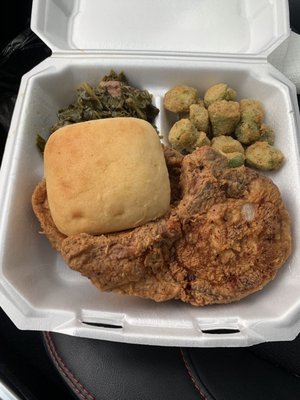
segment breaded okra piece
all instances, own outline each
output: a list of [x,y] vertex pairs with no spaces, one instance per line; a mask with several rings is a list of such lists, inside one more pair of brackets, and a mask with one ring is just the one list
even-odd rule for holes
[[174,87],[165,93],[164,100],[164,105],[165,109],[175,113],[182,113],[189,112],[189,108],[191,104],[197,103],[198,99],[197,91],[195,88],[184,85],[179,85]]
[[231,167],[237,167],[243,165],[245,160],[244,149],[240,142],[234,139],[230,136],[222,136],[224,135],[213,138],[211,144],[212,148],[216,149],[228,159],[228,165]]
[[271,145],[273,145],[275,141],[275,136],[274,131],[271,126],[267,125],[263,123],[260,128],[260,135],[258,140],[261,141],[265,141],[269,143]]
[[244,154],[244,149],[241,143],[230,136],[226,136],[222,135],[212,139],[211,146],[215,149],[220,151],[224,153],[238,152]]
[[169,132],[168,139],[172,147],[176,150],[184,154],[192,152],[195,144],[198,137],[198,132],[196,128],[192,122],[188,119],[183,118],[176,122],[172,127]]
[[227,135],[231,135],[235,131],[236,127],[239,122],[240,118],[240,107],[238,102],[222,100],[220,101],[216,101],[208,107],[208,111],[212,129],[213,136]]
[[240,102],[241,120],[253,121],[259,125],[263,124],[264,117],[265,115],[262,103],[260,101],[253,99],[242,99]]
[[219,84],[214,85],[208,89],[207,90],[204,95],[204,103],[205,107],[209,107],[208,106],[216,101],[222,100],[235,101],[236,99],[236,91],[229,87],[227,84],[223,83],[219,83]]
[[260,136],[260,128],[263,122],[264,118],[264,111],[262,105],[258,100],[250,99],[244,99],[240,101],[240,108],[241,116],[240,121],[236,129],[235,134],[236,138],[242,143],[248,145],[258,140]]
[[211,143],[208,137],[207,136],[206,132],[201,131],[199,132],[198,130],[198,136],[193,149],[194,150],[199,147],[206,146],[210,146]]
[[205,145],[210,145],[210,141],[207,137],[206,132],[199,132],[196,128],[191,122],[190,120],[186,119],[181,119],[174,124],[171,129],[169,133],[168,139],[172,147],[183,154],[187,154],[193,152],[197,147],[201,147]]
[[233,152],[231,153],[227,153],[226,156],[228,160],[228,166],[232,168],[235,168],[245,164],[245,156],[241,153],[237,152]]
[[206,132],[207,134],[209,127],[209,117],[208,112],[206,108],[200,104],[191,104],[189,108],[189,117],[190,121],[194,124],[198,131]]
[[279,169],[282,165],[284,160],[284,156],[282,152],[278,149],[270,145],[265,141],[257,141],[246,149],[245,156],[246,154],[246,161],[249,166],[254,167],[258,169],[265,170],[275,170]]

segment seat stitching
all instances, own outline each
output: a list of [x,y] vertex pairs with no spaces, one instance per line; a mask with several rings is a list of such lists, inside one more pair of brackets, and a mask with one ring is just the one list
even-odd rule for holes
[[[94,396],[88,392],[88,391],[68,368],[65,364],[62,359],[59,355],[55,347],[55,345],[53,341],[49,332],[43,332],[43,334],[46,340],[47,347],[56,364],[64,376],[76,392],[85,400],[96,400]],[[75,385],[78,384],[79,388]]]
[[196,381],[192,373],[187,361],[183,352],[181,348],[180,347],[180,352],[186,369],[190,378],[196,389],[199,393],[201,397],[201,400],[208,400],[208,399],[201,389],[197,382]]

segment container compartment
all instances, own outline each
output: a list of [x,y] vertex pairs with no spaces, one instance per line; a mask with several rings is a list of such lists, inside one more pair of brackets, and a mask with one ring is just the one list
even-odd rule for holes
[[[293,339],[299,330],[300,324],[296,317],[299,307],[300,265],[300,249],[294,244],[299,243],[300,217],[299,213],[300,197],[299,160],[297,131],[299,127],[294,88],[276,69],[266,63],[240,62],[203,58],[120,56],[109,56],[80,58],[76,57],[52,57],[24,76],[21,86],[2,167],[1,194],[0,270],[1,278],[1,304],[20,329],[50,330],[81,336],[138,343],[193,346],[244,346],[268,340],[280,340]],[[43,161],[35,145],[36,134],[46,135],[50,127],[56,120],[56,112],[70,103],[76,97],[75,88],[85,80],[94,86],[112,68],[117,72],[124,71],[128,79],[133,86],[149,90],[153,95],[154,103],[161,109],[156,122],[159,129],[166,137],[172,121],[169,113],[163,110],[163,97],[165,92],[174,85],[181,83],[197,87],[200,97],[208,87],[219,82],[226,82],[237,91],[239,99],[246,97],[261,100],[266,110],[266,122],[274,127],[276,135],[275,145],[281,149],[287,158],[281,170],[269,174],[279,187],[292,218],[294,247],[292,255],[273,281],[262,290],[236,303],[198,308],[175,301],[156,303],[149,300],[98,291],[89,281],[67,267],[60,256],[53,250],[45,237],[39,233],[40,227],[31,209],[30,198],[35,185],[43,176]]]

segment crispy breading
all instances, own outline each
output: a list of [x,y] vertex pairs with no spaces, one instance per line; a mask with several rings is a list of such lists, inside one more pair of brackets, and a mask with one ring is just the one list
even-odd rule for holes
[[43,233],[45,233],[48,239],[52,245],[57,251],[61,251],[61,245],[62,241],[67,237],[57,229],[53,221],[48,204],[46,186],[46,182],[44,179],[40,182],[39,182],[34,191],[32,197],[32,205],[34,213],[36,214],[39,220]]
[[[38,186],[33,196],[33,207],[45,233],[53,245],[60,251],[68,265],[90,279],[99,289],[149,298],[158,301],[177,299],[198,306],[209,304],[233,302],[261,289],[272,279],[291,253],[291,225],[289,215],[277,187],[269,178],[243,166],[238,168],[228,168],[227,159],[210,147],[203,147],[196,150],[191,154],[183,157],[173,150],[166,149],[165,154],[170,176],[173,202],[169,213],[162,218],[126,232],[96,236],[92,236],[84,233],[64,238],[56,232],[47,209],[43,183]],[[43,203],[36,200],[44,196]]]

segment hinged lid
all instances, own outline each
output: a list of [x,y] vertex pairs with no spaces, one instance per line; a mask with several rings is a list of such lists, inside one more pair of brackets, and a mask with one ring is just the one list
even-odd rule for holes
[[224,55],[229,54],[256,56],[266,56],[274,50],[282,41],[288,37],[290,32],[287,0],[143,0],[33,0],[31,28],[55,53],[68,52],[73,52],[156,53],[211,53]]

